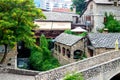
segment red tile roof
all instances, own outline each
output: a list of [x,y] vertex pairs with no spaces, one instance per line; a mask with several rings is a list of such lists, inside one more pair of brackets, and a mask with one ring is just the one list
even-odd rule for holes
[[71,12],[71,10],[67,8],[53,8],[53,10],[51,11],[56,12]]

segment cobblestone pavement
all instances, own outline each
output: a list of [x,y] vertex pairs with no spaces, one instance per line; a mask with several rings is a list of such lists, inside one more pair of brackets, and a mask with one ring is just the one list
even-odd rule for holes
[[0,73],[0,80],[35,80],[34,76],[30,76],[20,75],[8,73]]

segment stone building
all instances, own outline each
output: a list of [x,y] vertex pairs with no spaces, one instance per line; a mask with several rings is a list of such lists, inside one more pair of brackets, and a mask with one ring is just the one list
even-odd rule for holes
[[120,0],[88,0],[86,7],[82,13],[81,12],[80,19],[81,17],[80,21],[81,19],[81,24],[85,24],[87,26],[91,26],[92,27],[92,31],[95,32],[97,32],[97,30],[104,27],[104,24],[103,24],[105,20],[105,12],[109,13],[107,14],[112,13],[118,21],[119,19],[120,21],[120,13],[119,15],[120,11]]
[[[6,67],[13,68],[17,68],[17,47],[15,45],[15,47],[11,49],[9,46],[7,49],[7,55],[5,59],[5,60],[2,65]],[[0,45],[0,62],[2,58],[3,58],[5,50],[4,45]]]
[[69,30],[73,27],[71,27],[72,23],[75,23],[76,18],[73,17],[78,17],[79,15],[74,13],[70,13],[60,12],[44,12],[46,11],[43,12],[46,17],[46,19],[45,20],[37,19],[34,21],[35,24],[39,26],[36,30],[35,35],[39,37],[42,33],[48,38],[54,38],[66,30],[70,29]]
[[80,36],[70,35],[72,34],[61,33],[63,34],[61,34],[55,38],[54,51],[54,55],[59,61],[62,65],[77,61],[77,59],[78,61],[83,54],[84,52],[84,38]]
[[[120,33],[89,33],[88,36],[87,47],[87,51],[86,49],[87,53],[86,51],[87,55],[87,56],[92,57],[90,56],[98,55],[98,54],[113,50],[115,50],[115,44],[117,39],[119,44],[120,42]],[[118,43],[118,48],[120,48],[120,46]]]

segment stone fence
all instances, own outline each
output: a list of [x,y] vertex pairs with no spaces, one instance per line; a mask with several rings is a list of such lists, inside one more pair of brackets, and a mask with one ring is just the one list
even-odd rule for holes
[[119,73],[120,73],[120,57],[113,59],[107,62],[103,63],[100,64],[89,68],[81,71],[78,72],[81,73],[84,75],[84,79],[87,80],[109,80],[114,76]]
[[42,72],[37,75],[36,76],[36,80],[58,80],[62,78],[68,73],[70,73],[83,70],[84,69],[86,69],[93,66],[98,65],[105,62],[109,61],[116,58],[120,57],[120,52],[118,51],[112,51],[104,53],[101,54],[87,59],[72,63],[58,68],[44,72]]
[[6,68],[8,74],[9,73],[16,74],[23,75],[34,76],[39,74],[37,73],[41,73],[39,71],[35,71],[22,69],[14,69]]
[[21,75],[32,76],[38,75],[40,72],[38,71],[28,70],[22,69],[18,69],[6,68],[2,68],[1,66],[0,71],[0,73],[9,73]]

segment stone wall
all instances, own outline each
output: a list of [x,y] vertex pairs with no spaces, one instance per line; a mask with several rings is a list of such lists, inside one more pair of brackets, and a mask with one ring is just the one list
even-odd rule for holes
[[6,68],[7,73],[17,74],[21,75],[34,76],[38,74],[39,73],[41,73],[39,71],[35,71],[22,69],[18,69]]
[[[7,56],[4,62],[3,63],[4,66],[11,68],[17,68],[17,46],[14,47],[14,48],[10,50],[7,54]],[[4,54],[5,53],[1,53],[0,56],[2,58]]]
[[84,70],[80,71],[84,76],[84,79],[87,80],[110,80],[111,78],[119,73],[120,73],[120,57],[118,58],[116,58],[104,63],[102,63],[96,66],[91,67],[83,71]]
[[[74,55],[74,51],[76,50],[80,50],[84,51],[84,42],[81,40],[77,42],[73,45],[72,46],[68,46],[60,43],[55,42],[56,45],[59,46],[60,46],[61,50],[61,52],[58,51],[58,47],[57,48],[57,52],[54,48],[54,54],[53,55],[57,58],[61,65],[62,64],[63,65],[74,62],[77,60],[73,59]],[[62,50],[63,46],[65,49],[65,53],[66,53],[66,50],[69,49],[70,51],[70,58],[68,58],[66,54],[65,55],[63,55]]]
[[[93,51],[93,56],[107,52],[115,50],[115,48],[95,48]],[[89,50],[91,49],[87,48],[86,47],[86,51],[85,49],[87,57],[91,57]]]
[[[69,46],[65,45],[55,42],[56,46],[57,44],[57,49],[56,51],[54,47],[54,54],[53,52],[54,57],[56,57],[62,66],[63,65],[70,63],[70,62],[72,58],[69,58],[69,61],[67,55],[65,55],[67,54],[63,55],[62,50],[63,46],[65,48],[65,52],[66,54],[66,50],[72,48]],[[61,50],[61,52],[58,51],[58,46],[60,46]]]
[[94,54],[96,55],[107,52],[114,50],[116,49],[112,49],[102,48],[97,48],[96,50],[95,48]]
[[120,57],[120,52],[118,51],[109,51],[111,52],[107,52],[93,57],[80,61],[69,64],[55,69],[49,71],[38,73],[40,74],[36,76],[38,80],[59,80],[59,79],[64,77],[67,73],[70,73],[83,70],[93,66],[98,65],[105,62],[112,60],[112,59]]
[[11,73],[16,75],[17,74],[19,75],[34,76],[36,80],[61,80],[66,74],[76,72],[81,72],[84,76],[85,80],[108,80],[110,79],[117,74],[120,73],[120,52],[118,51],[111,51],[109,52],[108,52],[101,54],[98,55],[84,60],[76,62],[63,66],[62,66],[58,68],[43,72],[34,71],[19,69],[2,68],[0,68],[0,72]]

